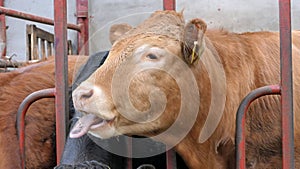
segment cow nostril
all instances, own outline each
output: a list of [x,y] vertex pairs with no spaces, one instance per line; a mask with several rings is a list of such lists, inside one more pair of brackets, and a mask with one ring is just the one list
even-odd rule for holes
[[80,99],[86,99],[90,98],[93,94],[93,90],[89,90],[88,92],[83,93],[80,97]]

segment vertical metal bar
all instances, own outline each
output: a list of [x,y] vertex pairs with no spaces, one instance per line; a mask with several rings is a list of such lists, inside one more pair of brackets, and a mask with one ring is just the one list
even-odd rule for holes
[[56,74],[55,72],[56,82],[55,84],[56,88],[56,132],[57,162],[59,165],[62,154],[65,142],[66,136],[66,120],[68,116],[68,95],[67,91],[68,83],[68,77],[67,69],[68,65],[67,58],[67,16],[66,18],[67,10],[67,5],[66,0],[54,0],[54,24],[55,40],[54,44],[55,48],[55,62]]
[[32,35],[31,30],[31,25],[26,25],[26,59],[27,61],[30,60],[32,54],[31,53],[31,33]]
[[291,34],[291,13],[290,0],[279,0],[279,4],[280,34],[280,50],[281,72],[281,86],[282,90],[281,99],[282,123],[282,142],[283,164],[283,169],[294,169],[294,135],[293,112],[293,92],[292,65]]
[[89,35],[89,26],[88,7],[88,0],[78,0],[76,1],[77,9],[77,24],[80,26],[81,30],[78,34],[78,54],[87,55],[89,54],[89,45],[88,41]]
[[176,10],[176,0],[163,0],[163,9],[166,10]]
[[[0,50],[1,58],[4,58],[6,55],[6,25],[5,14],[0,14]],[[4,0],[0,0],[0,6],[4,6]]]
[[46,53],[45,44],[45,40],[43,39],[42,38],[40,42],[41,52],[41,59],[44,60],[46,59]]
[[[166,168],[168,169],[172,169],[177,168],[176,159],[176,154],[175,156],[173,150],[168,150],[166,153]],[[163,0],[163,9],[166,10],[176,10],[176,0]]]
[[261,87],[250,92],[242,101],[238,109],[236,117],[236,137],[235,141],[236,149],[236,168],[239,169],[246,169],[245,150],[245,122],[246,114],[251,103],[256,99],[263,96],[268,95],[280,94],[281,90],[279,85],[269,85],[271,86],[267,86]]
[[125,137],[127,138],[126,142],[127,140],[127,151],[128,149],[127,156],[128,154],[127,163],[127,168],[125,169],[132,169],[133,165],[133,163],[132,158],[131,158],[133,154],[132,148],[132,144],[133,140],[132,142],[132,137]]
[[51,42],[48,42],[47,40],[47,53],[48,57],[51,56],[52,56],[52,49]]
[[38,50],[38,40],[35,30],[36,26],[34,25],[30,25],[31,31],[31,50],[30,48],[31,52],[31,58],[28,60],[37,60],[39,59],[38,54],[39,53]]
[[171,149],[167,151],[166,154],[166,169],[175,169],[177,168],[176,159],[176,154],[174,150]]

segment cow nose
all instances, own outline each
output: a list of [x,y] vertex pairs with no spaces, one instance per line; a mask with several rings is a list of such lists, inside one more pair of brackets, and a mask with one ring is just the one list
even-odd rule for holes
[[80,110],[84,108],[86,104],[90,104],[92,102],[93,98],[95,95],[95,91],[93,87],[94,86],[86,85],[81,85],[83,86],[78,86],[77,89],[74,90],[72,94],[73,98],[73,102],[76,109],[80,109]]
[[87,89],[89,90],[84,90],[80,91],[79,99],[81,100],[85,100],[91,98],[94,92],[93,89]]
[[77,97],[76,97],[79,101],[83,101],[87,100],[92,97],[92,96],[94,93],[93,89],[81,89],[76,91],[78,92],[76,93]]

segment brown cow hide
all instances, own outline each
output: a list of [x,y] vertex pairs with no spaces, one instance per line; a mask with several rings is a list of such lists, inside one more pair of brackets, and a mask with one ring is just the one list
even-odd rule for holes
[[[234,151],[235,123],[236,112],[241,101],[251,90],[267,85],[280,84],[280,77],[279,36],[278,32],[260,32],[234,33],[222,30],[214,30],[206,29],[206,23],[200,19],[194,19],[185,25],[182,13],[177,13],[173,11],[158,11],[138,26],[127,33],[115,42],[105,63],[73,92],[74,108],[88,115],[81,119],[73,131],[73,137],[78,137],[88,132],[100,138],[108,138],[122,134],[148,136],[170,145],[182,134],[181,130],[196,119],[192,127],[182,140],[175,146],[175,150],[181,155],[189,167],[194,169],[203,168],[234,168]],[[246,142],[247,168],[281,168],[281,127],[280,96],[267,96],[255,101],[251,106],[247,115]],[[300,42],[300,31],[293,31],[294,95],[296,168],[300,168],[299,140],[300,136],[300,115],[300,58],[299,54]],[[189,120],[180,122],[177,132],[170,132],[162,136],[176,121],[179,116]],[[182,88],[194,89],[192,78],[196,80],[197,89],[190,93],[181,92]],[[142,121],[161,112],[155,111],[159,106],[164,108],[161,114],[152,120],[148,121]],[[191,113],[196,104],[198,108],[198,115],[194,118]],[[185,100],[181,98],[184,94],[193,97],[181,106]],[[138,71],[156,66],[160,70]],[[180,109],[185,107],[184,115],[180,116]],[[194,97],[198,92],[200,97]],[[188,71],[193,72],[187,76]],[[151,105],[155,105],[153,109]]]
[[[18,69],[14,71],[0,74],[0,131],[0,168],[14,169],[21,168],[20,164],[20,156],[16,130],[16,116],[17,110],[20,104],[26,96],[35,91],[48,88],[53,88],[55,85],[55,67],[54,58],[52,57],[45,61]],[[47,98],[49,99],[41,99],[33,103],[28,110],[26,117],[25,124],[26,125],[25,132],[26,168],[50,168],[56,166],[55,143],[55,110],[54,99]],[[75,68],[83,63],[87,57],[83,56],[68,56],[68,81],[71,85]]]

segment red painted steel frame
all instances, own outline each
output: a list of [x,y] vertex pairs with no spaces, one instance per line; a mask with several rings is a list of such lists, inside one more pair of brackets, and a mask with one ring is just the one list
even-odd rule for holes
[[279,5],[280,33],[280,37],[281,73],[281,101],[282,123],[282,143],[283,165],[283,169],[291,169],[295,168],[294,163],[294,138],[293,103],[293,90],[292,67],[292,63],[291,30],[291,11],[290,0],[279,0]]
[[[128,137],[127,142],[128,157],[132,157],[132,152],[133,154],[132,149],[132,138],[130,137]],[[125,169],[132,169],[132,167],[133,163],[132,158],[127,158],[127,168]]]
[[[0,46],[1,44],[3,45],[1,50],[0,48],[1,54],[0,52],[1,58],[4,58],[6,55],[6,23],[5,16],[4,14],[0,14]],[[0,7],[4,6],[4,0],[0,0]]]
[[[176,165],[176,156],[174,154],[173,150],[168,150],[166,153],[166,163],[167,169],[172,169],[177,167],[175,167]],[[163,0],[163,9],[166,10],[176,10],[176,0]]]
[[88,41],[89,35],[89,25],[88,6],[88,0],[78,0],[76,1],[77,7],[77,24],[81,27],[81,31],[78,35],[78,52],[79,54],[88,55],[89,53],[89,45]]
[[[5,14],[5,15],[21,19],[37,22],[49,25],[54,25],[54,21],[51,19],[34,15],[18,11],[15,10],[2,7],[0,7],[0,14]],[[80,26],[73,24],[68,24],[68,28],[71,29],[75,30],[80,32],[81,30]]]
[[175,169],[177,168],[176,157],[176,152],[173,150],[171,149],[167,151],[166,154],[166,165],[167,169]]
[[[281,78],[280,91],[278,85],[275,90],[274,88],[270,91],[271,87],[266,87],[266,89],[259,92],[262,92],[260,96],[268,94],[277,94],[281,93],[281,102],[282,124],[282,152],[283,158],[282,169],[291,169],[295,168],[294,159],[294,135],[293,112],[293,90],[292,67],[292,62],[291,29],[291,13],[290,0],[279,0],[280,31],[280,46]],[[236,159],[237,163],[236,167],[239,168],[244,169],[246,164],[245,159],[245,138],[244,134],[245,120],[245,114],[249,105],[253,100],[257,98],[254,93],[259,91],[255,90],[248,95],[243,101],[240,106],[237,114],[236,135],[236,143],[237,147],[236,152]]]
[[55,49],[55,67],[56,71],[55,75],[56,81],[55,80],[56,92],[56,132],[56,144],[57,164],[59,164],[63,152],[66,136],[66,121],[69,113],[68,96],[67,87],[68,89],[68,71],[67,48],[67,14],[67,5],[66,0],[54,0],[54,21],[55,43],[54,41]]
[[17,133],[19,138],[19,142],[21,161],[21,165],[22,169],[25,169],[25,116],[30,105],[36,101],[43,98],[50,98],[55,96],[55,89],[53,88],[49,88],[51,89],[45,89],[34,92],[29,95],[25,98],[21,104],[18,109],[17,116],[16,125],[17,123]]
[[[84,44],[88,41],[88,20],[83,22],[79,25],[71,24],[67,24],[67,16],[66,18],[67,10],[67,5],[65,0],[54,0],[54,20],[47,18],[34,15],[2,7],[3,3],[3,0],[0,0],[0,19],[4,19],[5,22],[5,16],[1,16],[3,14],[13,17],[32,21],[50,25],[54,25],[55,39],[55,51],[56,85],[56,89],[51,89],[51,91],[46,90],[39,93],[32,93],[29,98],[25,99],[22,103],[19,109],[19,114],[17,118],[17,122],[19,137],[21,158],[22,162],[22,168],[25,168],[25,146],[24,142],[25,130],[24,126],[25,122],[25,115],[27,110],[31,103],[41,98],[48,97],[53,97],[56,93],[56,119],[57,159],[57,163],[61,162],[60,161],[64,146],[66,135],[66,122],[68,114],[68,95],[67,90],[68,84],[67,69],[68,65],[67,58],[67,28],[79,31],[81,33],[78,40]],[[87,0],[81,0],[80,2],[85,5],[87,11]],[[5,36],[1,32],[0,36],[6,41]],[[0,28],[4,28],[6,30],[5,24],[2,24]],[[80,15],[81,19],[84,16]],[[79,49],[83,46],[78,46]],[[86,52],[82,54],[88,54]],[[46,92],[47,94],[43,93]]]
[[163,9],[166,10],[177,10],[175,9],[176,7],[176,0],[163,0]]
[[263,96],[268,95],[280,94],[281,89],[279,85],[272,85],[270,86],[265,86],[254,90],[249,93],[242,101],[239,107],[237,112],[236,125],[236,141],[235,139],[236,145],[236,165],[237,169],[245,169],[246,167],[245,154],[245,121],[246,113],[251,103],[256,99]]

